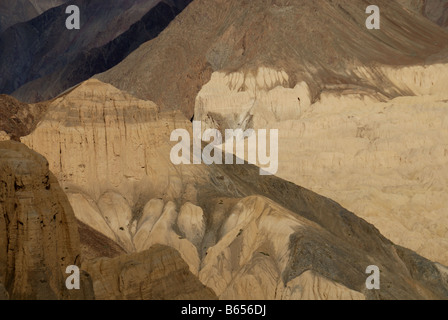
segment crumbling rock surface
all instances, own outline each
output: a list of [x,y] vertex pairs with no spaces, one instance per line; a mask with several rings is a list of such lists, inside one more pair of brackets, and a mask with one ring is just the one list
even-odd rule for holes
[[188,266],[183,260],[178,252],[172,248],[159,245],[155,245],[148,250],[137,253],[122,256],[111,259],[107,258],[97,259],[95,262],[86,264],[86,269],[92,276],[94,280],[93,283],[97,299],[104,300],[114,299],[115,300],[213,300],[217,298],[213,291],[202,284],[189,270]]
[[[389,241],[373,226],[331,200],[277,177],[259,175],[259,168],[252,165],[174,165],[170,159],[170,151],[175,142],[170,141],[171,132],[177,128],[187,129],[191,137],[192,123],[177,112],[159,112],[159,108],[152,102],[140,100],[109,85],[96,80],[89,80],[54,100],[37,128],[21,141],[48,158],[49,164],[68,196],[78,219],[123,248],[129,255],[96,261],[86,261],[85,264],[100,267],[102,263],[114,265],[118,271],[111,272],[111,279],[103,281],[91,267],[86,267],[92,275],[96,294],[104,298],[147,297],[135,292],[135,286],[146,286],[147,279],[141,274],[133,285],[130,280],[124,280],[123,291],[117,291],[117,276],[128,259],[142,259],[153,246],[162,245],[175,249],[186,264],[190,272],[221,299],[294,299],[298,298],[323,299],[339,298],[348,299],[446,299],[448,295],[447,273],[445,268]],[[370,265],[377,265],[381,271],[381,291],[365,290],[366,268]],[[144,264],[137,264],[136,269],[146,268]],[[152,297],[152,289],[148,289],[148,295]]]
[[10,299],[93,299],[92,285],[87,275],[83,272],[81,280],[82,285],[80,290],[69,291],[65,286],[66,272],[66,266],[80,264],[79,237],[75,217],[67,198],[59,186],[57,181],[50,172],[45,158],[17,142],[8,141],[0,143],[0,281],[8,293]]

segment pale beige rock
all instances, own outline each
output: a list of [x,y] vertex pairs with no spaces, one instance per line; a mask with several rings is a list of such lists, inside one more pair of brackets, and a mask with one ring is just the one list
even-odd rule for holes
[[[318,288],[315,298],[328,297],[358,298],[362,295],[369,299],[417,298],[442,298],[447,296],[448,283],[442,278],[443,273],[430,262],[402,248],[396,246],[380,235],[374,227],[327,199],[275,177],[261,177],[256,167],[247,165],[222,166],[190,165],[173,166],[169,158],[171,147],[176,143],[168,141],[173,128],[184,128],[191,133],[191,123],[177,114],[159,113],[151,102],[140,101],[98,81],[88,81],[54,101],[45,117],[34,132],[23,140],[49,157],[50,163],[74,204],[76,214],[81,220],[118,243],[127,243],[127,251],[138,251],[115,259],[121,263],[111,263],[113,271],[105,264],[102,272],[98,273],[103,262],[91,260],[84,262],[95,266],[92,275],[97,293],[103,298],[143,298],[149,296],[135,291],[140,284],[146,283],[145,265],[131,263],[135,257],[145,256],[148,249],[161,244],[175,249],[188,270],[222,299],[280,299],[284,297],[296,297],[302,285]],[[380,293],[365,292],[365,267],[372,264],[380,265],[385,286]],[[319,277],[314,280],[294,280],[310,269]],[[422,272],[429,273],[436,283],[421,276]],[[123,274],[123,281],[117,279],[116,274]],[[265,72],[275,79],[276,73]]]
[[161,199],[151,199],[144,207],[142,216],[139,220],[138,228],[140,233],[142,229],[143,228],[141,228],[143,224],[145,225],[146,229],[150,232],[152,228],[161,215],[164,207],[164,201]]
[[[252,79],[259,85],[274,88],[279,84],[286,88],[292,88],[305,81],[312,91],[312,100],[318,99],[320,93],[328,85],[350,84],[356,86],[364,81],[353,72],[357,67],[383,65],[401,66],[421,65],[434,58],[435,53],[445,62],[448,39],[448,33],[422,15],[407,10],[396,0],[378,0],[374,3],[381,8],[381,30],[377,32],[366,28],[366,2],[361,0],[270,1],[258,0],[243,2],[236,0],[195,0],[181,13],[159,37],[144,44],[115,67],[95,77],[143,99],[154,101],[164,110],[182,110],[189,120],[194,115],[195,101],[200,90],[211,79],[213,73],[233,74],[236,84],[245,77],[234,75],[242,70],[246,76],[249,72],[259,74]],[[369,88],[392,97],[398,96],[397,89],[379,74],[375,78],[375,84]],[[443,14],[444,10],[433,10]],[[240,89],[244,96],[245,87]],[[246,104],[241,107],[245,109],[249,108]],[[266,71],[258,72],[263,67]],[[399,0],[409,2],[414,0]]]
[[143,236],[136,235],[134,242],[139,252],[156,244],[166,245],[175,249],[180,253],[182,257],[189,266],[192,273],[196,275],[198,274],[199,266],[200,262],[197,249],[190,241],[181,237],[174,229],[178,215],[175,203],[171,202],[166,203],[162,213],[158,220],[153,225],[150,232],[146,231],[151,227],[146,228],[144,223],[140,230],[144,230]]
[[97,205],[96,202],[80,193],[68,193],[67,195],[71,205],[79,220],[113,240],[118,241],[114,232],[107,223],[105,219]]
[[11,139],[9,135],[5,132],[4,131],[0,131],[0,141],[7,141]]
[[[448,119],[445,114],[448,103],[448,64],[435,65],[398,68],[358,69],[358,75],[368,82],[373,78],[370,74],[380,74],[403,92],[404,96],[390,100],[380,94],[359,88],[339,86],[322,93],[319,101],[309,105],[310,97],[305,88],[300,95],[293,95],[291,89],[282,87],[270,88],[265,83],[273,83],[277,72],[261,69],[257,78],[250,74],[243,77],[240,72],[225,75],[221,73],[214,74],[211,81],[203,87],[196,100],[195,117],[207,124],[206,128],[234,128],[279,129],[279,176],[333,199],[378,227],[383,234],[397,243],[410,248],[431,259],[448,264],[448,222],[446,213],[448,209],[445,202],[448,153]],[[292,118],[290,110],[294,103],[301,114]],[[232,80],[236,78],[244,78],[249,84]],[[247,100],[252,99],[252,107],[246,110]],[[242,118],[251,120],[245,122],[232,120]],[[286,117],[281,115],[284,105]]]
[[120,194],[109,192],[102,195],[98,202],[98,206],[104,218],[112,230],[115,230],[115,234],[117,235],[117,243],[130,252],[134,251],[131,237],[132,237],[131,223],[132,217],[132,213],[129,204]]
[[205,234],[205,217],[201,208],[192,204],[188,202],[181,207],[177,220],[177,224],[181,232],[185,235],[188,240],[198,248],[200,247],[203,238]]
[[[29,136],[22,138],[23,142],[46,156],[50,161],[50,167],[59,179],[73,206],[77,218],[117,242],[129,251],[134,251],[132,239],[137,230],[135,215],[136,206],[143,205],[138,203],[140,196],[150,198],[176,199],[183,190],[182,182],[178,179],[176,167],[169,161],[170,151],[169,136],[176,127],[188,127],[189,122],[177,113],[157,114],[157,108],[153,103],[136,99],[96,80],[90,80],[50,103],[48,112],[35,131]],[[189,177],[185,180],[187,186]]]

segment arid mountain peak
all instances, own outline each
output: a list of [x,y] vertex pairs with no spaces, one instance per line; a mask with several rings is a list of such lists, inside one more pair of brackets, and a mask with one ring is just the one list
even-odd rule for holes
[[[201,87],[210,80],[211,73],[218,71],[228,72],[239,71],[257,73],[258,67],[265,67],[285,72],[288,76],[287,86],[292,88],[304,80],[309,85],[314,101],[326,86],[343,85],[360,85],[388,96],[397,96],[402,91],[392,84],[384,86],[385,79],[378,75],[368,82],[354,72],[358,66],[405,65],[424,62],[447,46],[448,34],[423,17],[406,11],[397,1],[377,1],[382,13],[382,31],[372,31],[365,28],[366,3],[362,1],[336,0],[300,1],[240,1],[196,0],[156,39],[143,45],[117,66],[97,77],[139,97],[153,101],[166,110],[183,110],[188,119],[192,116],[196,97]],[[173,79],[183,79],[186,81],[173,81]]]

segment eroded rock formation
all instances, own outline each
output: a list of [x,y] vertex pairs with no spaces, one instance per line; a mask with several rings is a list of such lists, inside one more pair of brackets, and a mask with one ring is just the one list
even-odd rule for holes
[[18,142],[7,141],[0,143],[0,281],[0,296],[5,297],[5,288],[10,299],[93,299],[92,284],[87,276],[83,272],[81,281],[82,285],[81,290],[70,291],[65,287],[66,267],[70,265],[80,264],[79,237],[75,217],[66,196],[49,170],[47,161],[41,156]]
[[106,300],[112,299],[117,300],[213,300],[217,298],[213,291],[205,286],[190,272],[187,264],[183,261],[178,252],[170,247],[155,245],[148,250],[143,252],[125,255],[112,259],[103,258],[86,265],[86,269],[92,276],[94,280],[95,295],[97,299]]
[[[188,266],[188,270],[222,299],[344,298],[349,299],[444,298],[448,295],[445,268],[394,244],[382,236],[376,228],[330,200],[279,178],[260,176],[258,168],[250,165],[173,165],[169,159],[171,149],[170,134],[174,128],[184,128],[191,131],[191,123],[178,113],[160,112],[154,103],[137,99],[95,79],[81,85],[52,102],[44,118],[32,134],[22,139],[24,143],[45,155],[73,205],[76,216],[87,225],[116,242],[133,257],[144,257],[146,251],[159,244],[176,249]],[[370,265],[378,265],[382,271],[382,286],[380,292],[365,289],[365,268]],[[125,258],[121,256],[106,260],[120,271]],[[99,279],[96,288],[102,297],[108,298]],[[125,298],[116,289],[111,287],[109,292],[115,297]],[[147,297],[137,294],[129,288],[129,297]],[[137,277],[137,283],[146,283],[147,278]],[[117,271],[110,274],[116,280]]]
[[29,135],[35,127],[46,109],[46,103],[30,104],[23,103],[10,96],[4,95],[0,95],[0,126],[2,133],[0,131],[0,141],[12,139],[13,140],[19,140],[21,136]]

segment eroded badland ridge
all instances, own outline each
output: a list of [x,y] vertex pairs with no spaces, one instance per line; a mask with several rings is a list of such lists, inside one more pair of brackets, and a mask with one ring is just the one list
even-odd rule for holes
[[[312,299],[443,298],[446,294],[444,268],[392,243],[381,235],[376,228],[342,208],[334,202],[279,178],[259,176],[257,167],[250,165],[191,165],[175,166],[169,161],[170,135],[174,128],[191,128],[191,123],[178,112],[159,112],[152,102],[140,100],[96,80],[90,80],[52,102],[45,117],[31,135],[23,138],[23,142],[44,155],[69,198],[78,219],[116,243],[132,256],[160,244],[176,249],[192,273],[221,299]],[[388,284],[379,292],[373,292],[365,289],[365,267],[375,263],[381,265],[383,282]],[[95,294],[103,298],[112,297],[103,292],[104,284],[97,283],[92,272]],[[95,270],[95,259],[87,259],[83,265],[87,270]],[[415,269],[415,264],[424,266],[422,270]],[[423,270],[430,273],[430,277],[422,275]]]
[[[368,30],[365,26],[365,1],[344,0],[289,1],[285,0],[194,0],[154,39],[136,48],[117,66],[65,91],[37,82],[18,90],[25,95],[49,88],[55,99],[29,105],[7,96],[0,97],[0,140],[21,140],[0,142],[0,299],[362,299],[448,299],[448,228],[446,199],[448,118],[445,111],[448,106],[448,33],[444,28],[444,18],[430,13],[443,6],[444,1],[376,1],[381,10],[381,30]],[[277,176],[261,176],[256,164],[174,164],[169,156],[175,143],[170,136],[175,129],[184,129],[193,137],[192,120],[201,121],[202,129],[279,129],[279,170]],[[70,263],[81,268],[83,290],[74,292],[65,289],[65,269]],[[379,291],[366,288],[366,267],[374,265],[382,271]],[[114,48],[102,47],[105,53]]]
[[[448,32],[419,13],[405,8],[396,1],[377,2],[382,14],[381,30],[368,30],[365,26],[365,5],[362,1],[195,1],[156,39],[145,44],[117,66],[97,77],[141,98],[153,100],[163,110],[182,110],[184,114],[206,124],[203,128],[232,129],[279,129],[279,176],[335,200],[375,225],[390,239],[431,259],[446,264],[448,260],[446,205],[444,200],[447,154],[445,109],[447,105],[447,58]],[[175,53],[167,55],[159,54],[167,51]],[[428,1],[425,6],[436,6]]]

